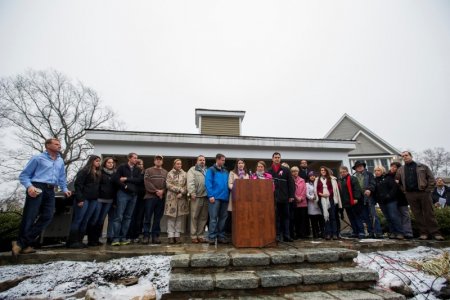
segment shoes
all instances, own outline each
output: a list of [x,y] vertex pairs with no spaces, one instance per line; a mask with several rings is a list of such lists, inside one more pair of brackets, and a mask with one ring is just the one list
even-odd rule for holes
[[211,239],[208,241],[209,245],[215,245],[216,244],[216,240],[215,239]]
[[330,240],[331,238],[331,236],[327,235],[325,236],[325,240]]
[[219,238],[218,241],[218,243],[223,244],[229,244],[229,240],[228,240],[225,238]]
[[442,235],[438,234],[436,234],[435,236],[434,234],[434,239],[438,241],[444,241],[444,237]]
[[428,235],[424,234],[421,234],[418,239],[421,240],[427,240],[428,239]]
[[127,245],[131,244],[131,240],[130,239],[126,239],[122,241],[121,240],[120,245]]
[[136,238],[131,241],[134,243],[140,243],[141,239],[140,241],[140,238]]
[[82,249],[87,247],[88,246],[80,242],[74,242],[69,244],[68,243],[67,248],[74,249]]
[[406,239],[405,238],[402,234],[396,234],[395,237],[395,239],[402,240]]
[[339,236],[332,236],[332,239],[335,240],[339,240],[342,238]]
[[156,237],[152,237],[152,244],[161,244],[161,242],[159,238],[160,237],[154,236]]
[[197,238],[192,238],[191,241],[193,244],[198,244],[199,243],[199,239]]
[[20,253],[22,251],[22,247],[16,242],[18,241],[12,241],[12,255],[13,257],[17,257]]
[[182,242],[181,243],[181,238],[179,237],[175,237],[174,239],[174,243],[177,244],[181,244]]
[[146,245],[149,244],[150,240],[150,238],[148,237],[143,237],[142,241],[141,242],[141,243]]
[[204,238],[200,238],[202,237],[198,238],[198,242],[201,243],[209,243],[207,242],[209,241]]
[[375,239],[384,239],[384,238],[383,234],[375,234],[374,238],[375,236]]
[[97,241],[88,241],[87,246],[93,247],[98,246],[104,245],[103,244]]
[[175,242],[175,238],[171,237],[169,238],[168,239],[168,243],[170,244],[174,244]]
[[410,240],[414,238],[412,235],[405,235],[405,237],[404,235],[405,239]]
[[29,246],[25,248],[20,251],[21,254],[31,254],[36,252],[36,251],[33,247]]
[[119,241],[113,241],[112,243],[111,241],[111,246],[120,246],[121,244],[121,242]]
[[294,242],[294,241],[291,237],[287,236],[284,236],[283,239],[285,242]]

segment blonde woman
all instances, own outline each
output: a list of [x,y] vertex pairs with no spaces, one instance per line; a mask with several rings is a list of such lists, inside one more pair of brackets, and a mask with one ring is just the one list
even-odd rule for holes
[[186,172],[182,168],[182,163],[180,159],[175,159],[173,165],[173,169],[168,173],[166,181],[167,193],[164,216],[165,214],[167,217],[167,231],[169,244],[181,243],[180,236],[184,222],[185,216],[189,214],[189,205],[187,199],[187,179]]

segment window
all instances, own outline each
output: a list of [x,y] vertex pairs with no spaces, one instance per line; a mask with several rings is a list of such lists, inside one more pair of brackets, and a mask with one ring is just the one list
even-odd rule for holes
[[374,161],[373,159],[368,159],[370,160],[366,160],[367,168],[368,171],[373,173],[374,171],[374,166],[375,168]]
[[389,170],[389,160],[385,158],[381,158],[383,159],[380,159],[381,164],[385,169],[387,173]]

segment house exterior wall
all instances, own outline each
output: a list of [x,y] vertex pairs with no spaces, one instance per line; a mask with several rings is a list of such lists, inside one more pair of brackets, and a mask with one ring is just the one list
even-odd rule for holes
[[201,127],[200,132],[201,134],[218,135],[228,135],[235,136],[240,135],[240,119],[232,117],[221,117],[201,116]]

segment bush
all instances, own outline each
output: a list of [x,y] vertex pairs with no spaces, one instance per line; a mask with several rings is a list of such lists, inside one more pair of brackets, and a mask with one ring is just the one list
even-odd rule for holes
[[[442,208],[436,208],[434,209],[436,217],[437,222],[440,228],[442,234],[447,237],[450,237],[450,207],[446,207]],[[377,208],[377,214],[380,220],[381,226],[384,232],[388,232],[389,230],[388,226],[387,221],[383,214],[379,208]],[[416,221],[411,211],[410,212],[411,221],[412,225],[412,228],[414,236],[419,236],[419,234]]]
[[11,246],[11,241],[16,239],[18,235],[21,219],[21,213],[16,211],[8,211],[4,212],[0,212],[0,251],[6,251],[10,250]]

